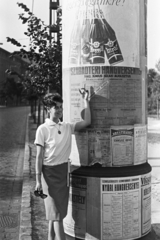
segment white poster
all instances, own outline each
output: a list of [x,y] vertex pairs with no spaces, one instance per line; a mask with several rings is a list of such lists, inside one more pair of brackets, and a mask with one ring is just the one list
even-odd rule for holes
[[79,132],[75,132],[75,135],[72,135],[72,150],[70,156],[70,158],[72,165],[81,166],[79,165],[85,166],[89,165],[88,154],[88,130],[83,130]]
[[113,240],[117,239],[122,240],[134,239],[141,236],[141,189],[140,176],[134,177],[110,178],[102,178],[101,181],[101,222],[101,236],[102,236],[101,240]]
[[142,236],[148,233],[151,229],[151,173],[147,173],[149,174],[142,175],[141,178],[141,184],[142,198],[141,196],[142,202]]
[[88,151],[89,155],[88,157],[89,161],[89,165],[92,165],[96,163],[100,163],[103,167],[107,166],[111,166],[111,160],[110,141],[110,129],[91,129],[93,130],[88,130]]
[[138,125],[134,125],[134,162],[135,166],[137,164],[141,164],[146,162],[147,160],[147,127],[146,125],[138,124],[140,125],[136,124]]
[[71,236],[84,239],[85,238],[86,230],[86,220],[87,222],[86,215],[86,195],[87,183],[87,179],[82,177],[74,176],[71,177],[70,188],[68,209],[68,213],[66,217],[63,222],[64,222],[64,225],[65,233]]
[[139,58],[139,0],[68,0],[63,2],[63,42],[64,46],[63,53],[63,61],[64,67],[77,66],[92,65],[96,64],[108,66],[114,65],[119,66],[139,67],[140,63]]
[[[87,67],[74,67],[69,69],[65,69],[65,73],[67,73],[65,79],[65,84],[69,84],[70,88],[70,95],[68,96],[70,104],[70,118],[73,123],[79,121],[83,118],[84,110],[84,105],[78,89],[85,87],[89,91],[90,97],[90,105],[92,118],[91,127],[95,128],[99,128],[101,127],[106,128],[112,125],[125,125],[140,124],[142,121],[142,93],[141,72],[138,68],[124,67],[96,66]],[[65,92],[65,86],[64,89]]]
[[103,167],[112,165],[111,160],[110,139],[110,129],[104,129],[106,128],[102,129],[88,129],[78,132],[74,133],[76,134],[72,136],[72,150],[70,156],[70,158],[72,165],[81,166],[79,165],[85,166],[89,166],[93,165],[97,163],[101,164]]
[[133,165],[133,161],[134,157],[133,155],[134,137],[134,130],[133,126],[112,126],[111,129],[111,140],[112,158],[112,166],[124,166]]

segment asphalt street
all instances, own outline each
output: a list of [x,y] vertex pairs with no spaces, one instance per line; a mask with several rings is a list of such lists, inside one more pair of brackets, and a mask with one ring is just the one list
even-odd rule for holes
[[0,108],[0,240],[19,240],[19,216],[21,204],[22,181],[23,171],[22,172],[23,166],[24,152],[25,136],[26,122],[29,111],[29,107],[14,107],[10,108],[9,107],[5,108]]

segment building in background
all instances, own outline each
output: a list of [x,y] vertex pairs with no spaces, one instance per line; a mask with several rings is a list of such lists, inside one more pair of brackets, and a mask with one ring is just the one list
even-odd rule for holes
[[[22,87],[22,85],[21,80],[19,76],[23,76],[23,75],[25,72],[28,64],[18,56],[11,56],[12,53],[7,51],[2,48],[0,48],[0,105],[15,105],[20,104],[21,100],[21,95],[20,91]],[[14,74],[7,74],[9,73],[16,73]]]

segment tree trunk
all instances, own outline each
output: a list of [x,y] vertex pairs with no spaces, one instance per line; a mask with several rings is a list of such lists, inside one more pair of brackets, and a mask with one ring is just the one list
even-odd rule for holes
[[40,125],[41,121],[40,122],[41,116],[41,102],[39,98],[38,101],[38,118],[37,127]]

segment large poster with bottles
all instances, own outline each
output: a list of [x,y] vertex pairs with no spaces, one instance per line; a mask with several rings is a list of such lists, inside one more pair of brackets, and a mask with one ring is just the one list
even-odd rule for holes
[[96,65],[94,64],[109,66],[115,66],[140,67],[139,52],[139,22],[138,24],[139,16],[139,0],[67,0],[63,0],[63,40],[65,44],[63,46],[63,63],[64,69],[73,66]]

